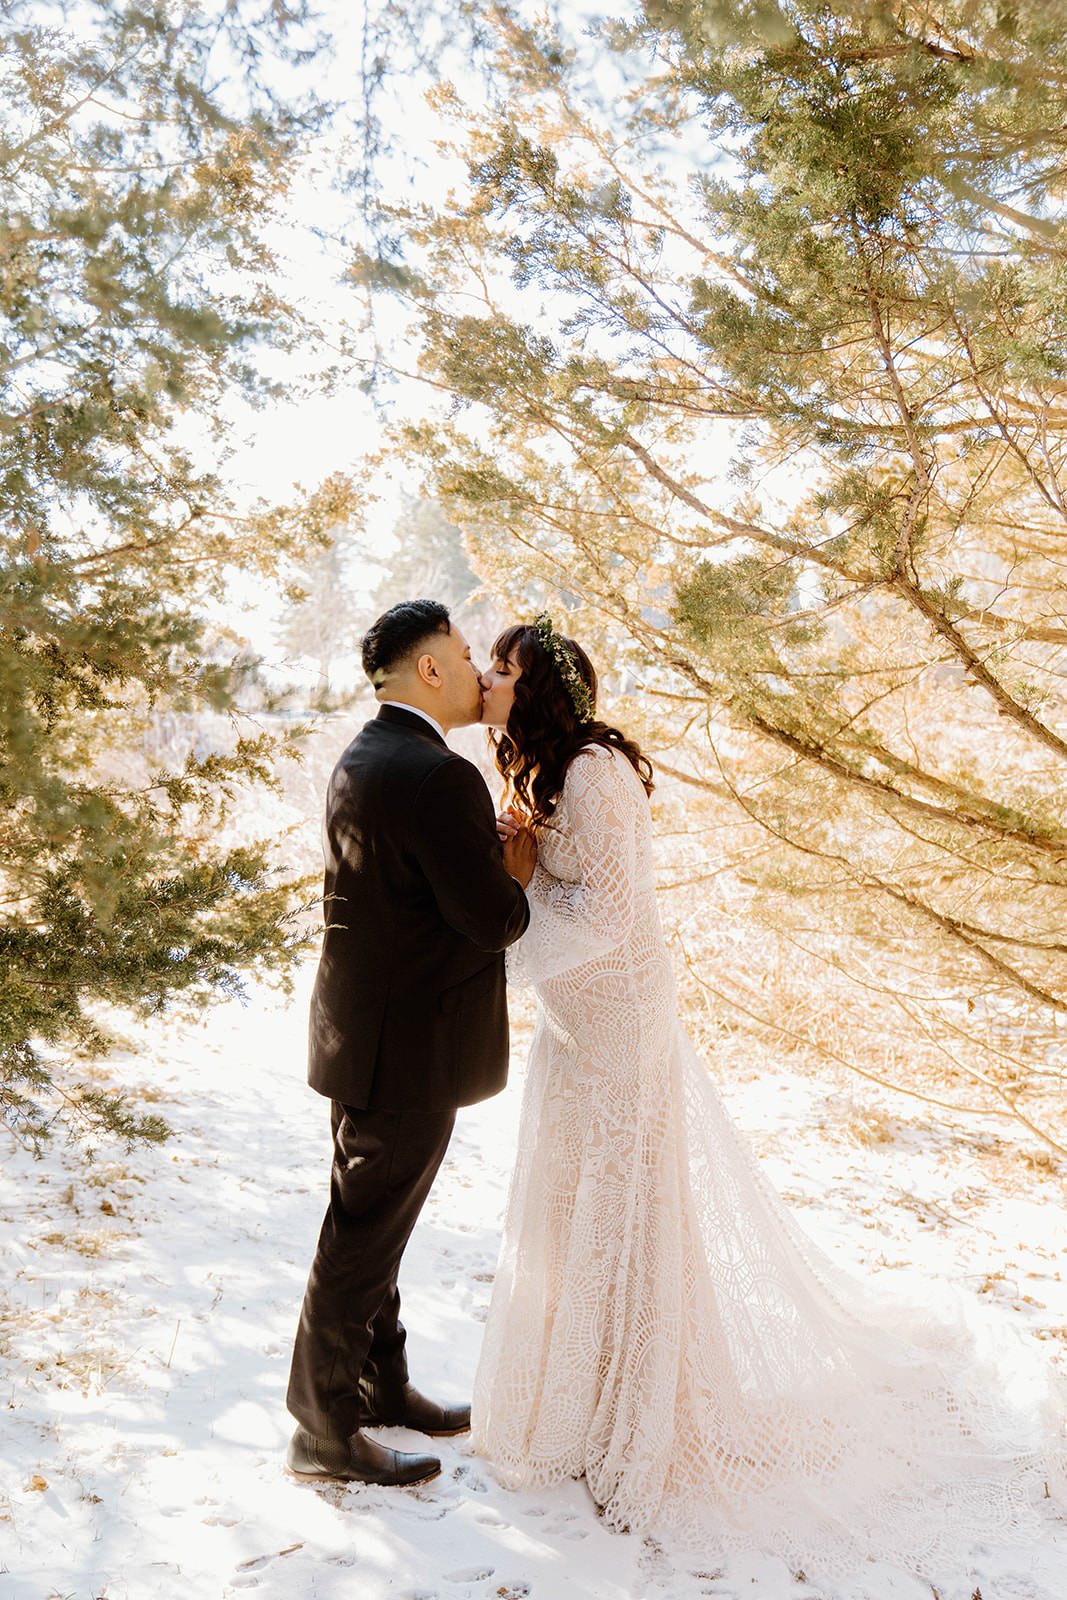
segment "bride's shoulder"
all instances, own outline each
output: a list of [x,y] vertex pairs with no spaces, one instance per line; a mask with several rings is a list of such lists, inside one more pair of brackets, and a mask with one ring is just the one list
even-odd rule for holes
[[562,835],[582,833],[604,843],[605,832],[641,826],[640,816],[649,812],[643,784],[623,751],[604,743],[590,742],[575,753],[568,767],[554,820],[556,826]]
[[603,743],[590,742],[579,749],[571,759],[565,778],[564,788],[573,791],[578,787],[604,789],[626,780],[622,768],[632,771],[630,764],[623,752]]
[[577,769],[584,769],[588,773],[593,763],[602,768],[610,767],[614,762],[617,752],[608,746],[598,742],[591,742],[580,747],[571,758],[567,771],[568,777]]

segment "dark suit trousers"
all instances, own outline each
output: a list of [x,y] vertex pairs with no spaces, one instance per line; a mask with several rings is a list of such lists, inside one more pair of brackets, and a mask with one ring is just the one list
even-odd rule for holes
[[364,1110],[331,1103],[334,1146],[330,1200],[309,1277],[295,1343],[287,1399],[288,1408],[302,1426],[317,1437],[348,1438],[359,1426],[359,1379],[364,1372],[391,1388],[406,1382],[405,1330],[399,1320],[397,1278],[401,1257],[447,1148],[456,1115],[453,1110],[434,1112]]

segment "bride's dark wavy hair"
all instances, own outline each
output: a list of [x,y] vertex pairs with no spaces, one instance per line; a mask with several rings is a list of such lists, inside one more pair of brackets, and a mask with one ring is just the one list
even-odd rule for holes
[[[531,624],[516,624],[504,630],[493,644],[491,656],[504,662],[514,655],[522,672],[515,684],[513,705],[505,729],[490,730],[497,768],[535,824],[543,824],[554,813],[569,765],[581,749],[593,744],[620,750],[635,769],[649,795],[653,789],[653,766],[638,745],[620,730],[596,719],[581,721],[557,664]],[[595,712],[598,678],[589,657],[574,639],[559,635],[588,691]]]

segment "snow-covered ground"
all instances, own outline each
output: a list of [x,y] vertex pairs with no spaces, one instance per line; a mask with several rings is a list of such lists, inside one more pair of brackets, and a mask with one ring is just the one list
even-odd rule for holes
[[[291,1425],[283,1407],[292,1332],[326,1195],[329,1154],[326,1105],[303,1084],[308,967],[291,1002],[259,991],[194,1025],[159,1024],[113,1070],[155,1100],[177,1129],[170,1145],[87,1165],[61,1144],[38,1163],[7,1150],[0,1185],[3,1285],[0,1308],[0,1600],[215,1600],[247,1593],[259,1600],[519,1600],[742,1600],[828,1600],[831,1594],[758,1557],[702,1566],[660,1541],[606,1532],[582,1483],[519,1495],[503,1491],[464,1438],[440,1441],[441,1478],[416,1490],[308,1486],[286,1478],[281,1465]],[[1056,1345],[1067,1337],[1067,1284],[1062,1280],[1063,1189],[1049,1172],[1002,1183],[990,1178],[990,1140],[876,1117],[869,1145],[842,1138],[841,1125],[864,1126],[837,1086],[766,1068],[724,1084],[729,1103],[810,1231],[837,1255],[922,1301],[945,1279],[997,1306],[1001,1316]],[[518,1028],[513,1083],[504,1095],[462,1113],[447,1161],[406,1256],[401,1283],[413,1378],[441,1399],[468,1395],[489,1295],[517,1119],[525,1029]],[[1067,1527],[1050,1521],[1047,1539],[1030,1551],[978,1551],[975,1569],[939,1591],[945,1600],[1063,1600],[1067,1593]],[[905,1574],[875,1569],[836,1592],[852,1600],[931,1600],[931,1586]],[[425,1448],[425,1440],[398,1430],[384,1437],[401,1447]]]

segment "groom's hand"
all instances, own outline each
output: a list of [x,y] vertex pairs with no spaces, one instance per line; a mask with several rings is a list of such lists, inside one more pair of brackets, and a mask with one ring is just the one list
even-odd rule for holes
[[503,839],[503,858],[505,869],[525,889],[531,880],[537,860],[537,847],[534,835],[530,829],[523,827],[516,827],[515,831]]

